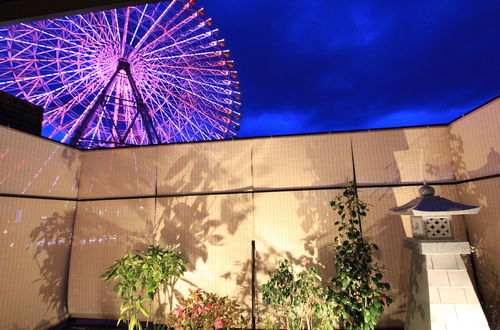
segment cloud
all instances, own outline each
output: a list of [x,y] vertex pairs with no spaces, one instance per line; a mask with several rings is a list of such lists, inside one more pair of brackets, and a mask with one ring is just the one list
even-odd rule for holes
[[440,111],[429,109],[416,109],[394,110],[388,114],[366,123],[364,128],[384,128],[388,127],[411,126],[434,124],[446,124],[464,114],[468,112],[471,109],[458,109],[452,108],[454,109],[438,110]]
[[242,119],[241,124],[241,129],[238,133],[238,137],[261,136],[280,135],[291,134],[308,133],[317,132],[322,130],[321,125],[313,123],[314,111],[302,109],[286,109],[266,109],[254,112],[249,112],[247,116]]

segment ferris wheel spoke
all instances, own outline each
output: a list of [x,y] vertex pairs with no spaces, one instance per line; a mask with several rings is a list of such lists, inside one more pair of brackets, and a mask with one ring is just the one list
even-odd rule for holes
[[114,27],[116,32],[116,36],[117,36],[119,43],[121,40],[120,33],[120,29],[118,20],[117,11],[116,9],[112,9],[112,15],[113,21],[115,25]]
[[[39,59],[27,58],[0,58],[0,65],[7,62],[20,62],[18,63],[27,62],[37,62],[41,63],[45,62],[52,63],[54,62],[54,59],[46,58]],[[57,58],[57,62],[63,63],[74,64],[82,64],[89,61],[68,60],[59,58],[58,60]]]
[[[171,95],[174,98],[180,101],[180,103],[184,105],[187,109],[189,109],[194,112],[199,113],[202,111],[198,108],[193,106],[192,103],[187,102],[176,94],[172,93],[170,89],[163,87],[164,91]],[[210,111],[209,114],[212,116],[207,116],[208,113],[202,113],[202,114],[206,116],[206,119],[216,126],[220,127],[221,126],[219,121],[222,120],[216,115]],[[187,117],[185,117],[182,111],[178,113],[189,121]]]
[[[151,102],[157,106],[160,112],[165,116],[164,119],[161,123],[156,115],[152,118],[160,125],[157,126],[165,139],[163,141],[170,142],[177,142],[173,138],[174,135],[169,133],[165,132],[165,123],[169,126],[172,125],[177,133],[182,137],[184,141],[190,141],[185,135],[183,131],[180,126],[175,124],[175,123],[172,119],[168,114],[164,113],[163,106],[157,99],[150,97]],[[165,101],[166,104],[169,104],[168,101]]]
[[174,84],[168,81],[166,81],[164,82],[183,91],[194,96],[198,97],[198,98],[206,101],[211,104],[217,106],[215,107],[219,107],[223,108],[226,113],[231,113],[232,111],[233,110],[229,109],[223,105],[213,101],[199,94],[187,89],[180,86]]
[[115,35],[119,32],[114,29],[113,29],[110,23],[109,22],[107,15],[105,11],[100,12],[100,13],[103,18],[103,20],[105,23],[107,27],[107,31],[109,31],[109,36],[112,37],[107,39],[112,40],[113,40],[118,37]]
[[[33,101],[51,95],[51,98],[58,97],[64,92],[67,93],[73,89],[77,88],[82,87],[83,84],[91,84],[95,82],[97,83],[97,73],[91,73],[86,76],[78,78],[72,78],[76,76],[81,76],[81,72],[74,72],[76,73],[66,78],[68,81],[62,86],[57,87],[52,89],[44,93],[39,93],[32,98]],[[61,84],[57,83],[53,84],[57,86]]]
[[48,32],[47,29],[39,29],[35,26],[33,25],[29,26],[29,25],[23,23],[22,26],[28,27],[42,34],[47,35],[56,40],[62,41],[62,42],[70,44],[76,47],[78,47],[78,45],[74,43],[69,40],[65,39],[61,37]]
[[[75,95],[67,102],[64,105],[53,110],[47,111],[43,122],[49,123],[53,120],[59,116],[62,117],[66,114],[68,109],[69,109],[76,103],[81,104],[84,97],[90,94],[97,89],[96,86],[90,85]],[[90,104],[93,104],[97,98],[98,94],[96,94]],[[86,111],[89,108],[87,107]]]
[[164,51],[170,49],[174,47],[190,45],[194,42],[198,42],[204,39],[213,36],[216,32],[217,34],[218,29],[213,29],[213,30],[206,32],[204,32],[186,39],[181,39],[175,43],[169,44],[164,47],[158,48],[148,52],[144,52],[144,56],[149,56],[155,53]]
[[149,9],[147,9],[149,5],[150,4],[146,4],[144,7],[144,9],[140,11],[140,16],[139,20],[138,20],[134,31],[131,37],[130,41],[130,45],[132,45],[134,41],[136,35],[139,28],[139,26],[141,26],[144,15],[144,13]]
[[77,118],[71,126],[71,127],[61,141],[62,142],[64,142],[72,136],[74,132],[78,127],[79,124],[83,119],[92,106],[96,101],[98,96],[98,94],[96,94],[92,100],[89,103],[82,114]]
[[187,59],[195,57],[195,58],[199,58],[203,59],[213,57],[218,57],[223,55],[223,51],[216,51],[202,52],[196,53],[192,53],[173,55],[160,57],[150,58],[145,59],[145,61],[162,61],[166,60],[183,59]]
[[[67,20],[55,19],[50,21],[56,28],[56,29],[65,33],[64,37],[68,38],[69,37],[74,38],[75,42],[78,42],[76,47],[87,47],[89,39],[91,39],[87,33],[81,30],[81,26],[75,22],[70,23],[67,27],[65,24],[69,24]],[[79,33],[75,32],[70,29],[71,27],[75,27],[79,29]],[[85,56],[85,53],[80,52],[81,54]],[[94,42],[96,42],[95,40],[94,38]],[[85,36],[86,38],[82,37]]]
[[[94,72],[85,77],[82,77],[73,81],[69,82],[66,84],[58,87],[47,92],[38,94],[33,97],[32,100],[35,101],[39,99],[43,99],[50,95],[51,95],[51,98],[55,98],[60,97],[70,86],[76,89],[83,86],[81,85],[85,84],[97,82],[97,73]],[[92,77],[94,79],[88,79]]]
[[[169,89],[165,89],[163,90],[172,96],[172,97],[177,99],[183,103],[186,102],[180,98],[176,95],[172,93],[171,92]],[[178,111],[177,113],[179,116],[184,118],[188,123],[192,124],[189,118],[188,119],[182,111]],[[200,132],[200,134],[204,135],[204,132],[198,126],[194,125],[192,125],[193,127],[194,128]],[[174,123],[170,117],[167,117],[168,120],[174,124]]]
[[[168,88],[170,87],[164,85],[160,81],[155,87],[167,93],[175,100],[180,104],[176,106],[177,109],[180,105],[181,108],[187,108],[189,109],[193,106],[188,104],[182,97],[178,96],[178,94],[172,92],[172,88]],[[206,117],[207,115],[207,119],[210,119],[210,116],[214,116],[215,119],[215,117],[211,111],[205,114]],[[206,111],[209,108],[205,108]]]
[[76,55],[80,54],[78,52],[67,49],[60,47],[54,47],[46,45],[22,40],[18,40],[11,38],[5,37],[1,37],[0,35],[0,40],[14,41],[18,43],[27,45],[35,47],[40,47],[40,48],[53,50],[71,53]]
[[[177,31],[182,27],[203,14],[203,9],[199,9],[201,10],[196,11],[192,14],[168,30],[165,30],[165,32],[143,47],[142,46],[142,51],[145,51],[152,47],[160,41],[164,39],[166,36],[171,35],[176,31]],[[179,12],[175,17],[168,22],[167,21],[166,27],[178,17],[183,12]],[[184,5],[183,11],[188,9],[189,2],[185,7]]]
[[[212,67],[190,66],[175,65],[159,63],[157,64],[152,64],[151,67],[154,68],[172,69],[177,70],[187,70],[199,72],[204,74],[209,77],[214,76],[230,76],[234,78],[237,76],[237,72],[233,70],[221,69],[217,69]],[[224,82],[221,82],[220,79],[216,79],[212,78],[214,82],[220,82],[223,84],[228,84]]]
[[81,69],[73,69],[75,70],[71,70],[60,72],[56,72],[44,74],[42,74],[38,76],[32,76],[28,77],[18,78],[12,81],[2,81],[0,82],[0,86],[14,82],[18,83],[23,82],[34,80],[39,80],[45,78],[56,76],[60,76],[66,74],[74,72],[79,72],[83,70]]
[[130,11],[130,7],[127,7],[125,10],[125,20],[123,26],[123,31],[122,44],[121,42],[122,47],[121,51],[123,56],[125,49],[128,34],[128,30]]
[[[73,25],[80,32],[85,36],[84,40],[86,45],[89,40],[95,42],[95,43],[99,43],[99,38],[101,42],[104,42],[104,39],[98,34],[90,23],[86,21],[85,17],[81,14],[76,16],[83,22],[78,22],[78,20],[73,20],[64,22],[67,24]],[[69,32],[68,28],[65,30]],[[71,34],[74,35],[74,33]],[[93,33],[88,33],[91,32]]]
[[166,9],[162,11],[162,12],[157,19],[156,19],[136,45],[130,44],[133,46],[137,49],[140,49],[142,45],[147,39],[152,32],[153,32],[155,28],[157,28],[159,23],[161,22],[163,18],[169,11],[176,2],[176,0],[171,0]]
[[178,75],[171,74],[167,72],[161,72],[154,70],[151,69],[151,71],[156,73],[162,76],[167,76],[171,77],[188,82],[197,84],[206,87],[213,89],[215,92],[222,93],[226,95],[232,95],[233,91],[229,89],[223,88],[219,86],[207,83],[193,79],[186,78]]

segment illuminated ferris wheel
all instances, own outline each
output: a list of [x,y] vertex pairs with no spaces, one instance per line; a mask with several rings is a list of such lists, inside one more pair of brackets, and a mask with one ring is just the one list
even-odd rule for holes
[[203,9],[196,9],[193,1],[172,1],[78,15],[0,28],[0,89],[45,108],[42,134],[46,137],[87,149],[94,148],[220,139],[232,137],[239,126],[240,93],[233,61],[229,59],[229,51],[224,49],[224,40],[218,37],[218,29],[212,27],[211,19],[204,17]]

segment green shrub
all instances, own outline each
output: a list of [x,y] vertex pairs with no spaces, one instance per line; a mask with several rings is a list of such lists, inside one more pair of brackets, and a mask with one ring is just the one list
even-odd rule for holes
[[321,286],[315,267],[312,267],[307,271],[297,274],[293,272],[291,261],[285,259],[280,262],[278,269],[269,272],[270,277],[268,282],[262,285],[261,289],[264,303],[272,308],[279,321],[283,321],[287,329],[311,329],[315,326],[328,329],[333,327],[335,321],[335,317],[331,304],[326,300],[327,296],[327,290]]
[[120,316],[118,324],[122,321],[128,321],[128,329],[142,329],[139,319],[141,313],[149,320],[151,314],[145,304],[149,302],[149,308],[154,297],[165,284],[169,285],[173,287],[178,279],[186,270],[185,266],[186,262],[175,253],[167,250],[163,250],[157,246],[148,246],[145,250],[134,253],[128,253],[123,257],[111,265],[105,273],[101,275],[106,281],[112,281],[115,283],[113,289],[122,301],[120,308]]

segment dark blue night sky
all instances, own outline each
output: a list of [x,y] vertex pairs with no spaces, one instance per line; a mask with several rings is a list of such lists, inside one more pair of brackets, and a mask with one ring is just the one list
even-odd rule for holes
[[456,118],[500,94],[500,1],[445,1],[429,0],[409,2],[405,1],[270,0],[198,0],[198,5],[203,6],[221,32],[236,63],[243,94],[243,104],[240,137],[289,134],[446,123]]

